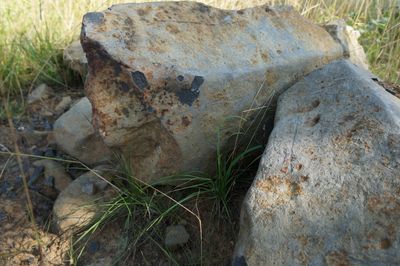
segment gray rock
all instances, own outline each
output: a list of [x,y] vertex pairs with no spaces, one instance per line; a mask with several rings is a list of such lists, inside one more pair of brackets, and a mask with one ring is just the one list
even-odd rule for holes
[[261,161],[257,176],[247,194],[242,207],[240,232],[234,255],[239,261],[242,256],[248,265],[396,265],[400,260],[400,146],[400,100],[388,93],[371,79],[371,75],[346,60],[339,60],[309,74],[279,97],[274,129],[269,138],[268,144]]
[[[218,128],[223,127],[221,146],[226,144],[229,137],[239,131],[239,126],[244,130],[262,118],[276,95],[286,89],[301,77],[332,60],[343,56],[342,47],[322,28],[305,19],[288,7],[272,8],[264,6],[236,11],[222,10],[198,3],[188,2],[164,2],[115,5],[103,12],[88,13],[84,16],[81,37],[81,43],[88,59],[89,72],[85,87],[87,95],[93,106],[93,117],[94,125],[108,146],[122,151],[130,160],[137,177],[144,181],[181,172],[214,170]],[[248,121],[244,126],[241,121]]]
[[[105,207],[100,205],[113,197],[114,191],[106,182],[91,171],[90,171],[76,178],[63,192],[62,190],[55,202],[53,209],[53,223],[57,231],[62,232],[73,232],[81,228],[86,225],[101,212],[103,207]],[[84,191],[87,184],[92,184],[94,188],[92,193],[81,193]],[[93,171],[100,175],[104,174],[102,168],[95,168]]]
[[96,163],[108,160],[111,154],[108,148],[104,144],[100,136],[94,129],[92,125],[92,107],[88,99],[84,97],[71,107],[72,108],[58,118],[54,124],[54,137],[59,147],[67,153],[81,161],[88,164]]
[[331,34],[333,38],[339,42],[342,46],[344,51],[345,56],[349,58],[349,60],[360,67],[364,68],[364,69],[368,70],[368,61],[365,53],[363,47],[359,44],[358,39],[361,35],[359,31],[356,30],[352,27],[346,24],[343,19],[339,19],[331,22],[325,25],[325,29]]
[[48,98],[53,94],[53,90],[48,86],[45,84],[41,84],[33,90],[28,96],[27,100],[28,104],[31,104],[39,102]]
[[70,44],[67,48],[64,49],[63,56],[64,63],[70,68],[75,71],[79,73],[80,73],[81,77],[86,77],[87,71],[87,61],[86,56],[79,41],[74,41],[74,42]]
[[166,228],[165,245],[168,248],[175,248],[181,246],[185,244],[189,241],[189,235],[183,225],[172,225],[174,226],[169,226]]
[[54,186],[57,190],[61,192],[62,191],[70,184],[72,180],[71,178],[66,172],[63,166],[59,163],[53,160],[48,159],[44,159],[44,160],[35,161],[33,164],[38,167],[43,166],[44,168],[44,176],[48,177],[50,176],[54,177]]

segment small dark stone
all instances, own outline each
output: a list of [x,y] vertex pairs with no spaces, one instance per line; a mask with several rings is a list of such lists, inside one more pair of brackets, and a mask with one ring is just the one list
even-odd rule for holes
[[38,148],[36,147],[32,149],[32,155],[37,156],[43,156],[44,152]]
[[48,187],[53,188],[54,186],[55,180],[54,176],[47,176],[44,180],[43,184]]
[[47,157],[55,157],[55,153],[53,149],[51,148],[47,148],[45,151],[44,156]]
[[33,185],[38,179],[41,175],[44,170],[44,166],[38,166],[34,168],[34,172],[32,174],[29,178],[29,179],[28,183],[29,187],[33,186]]
[[12,191],[13,187],[11,183],[7,181],[3,181],[1,182],[0,183],[0,194],[2,195],[6,195],[8,197],[14,197],[15,195],[16,194]]
[[53,129],[53,127],[51,123],[46,119],[43,121],[43,126],[44,130],[48,131],[52,131]]
[[91,253],[96,253],[100,248],[100,243],[97,241],[90,241],[88,244],[88,252]]
[[6,220],[7,218],[7,214],[4,212],[0,210],[0,222],[2,222]]
[[178,82],[179,81],[183,81],[184,80],[184,76],[180,75],[177,77]]

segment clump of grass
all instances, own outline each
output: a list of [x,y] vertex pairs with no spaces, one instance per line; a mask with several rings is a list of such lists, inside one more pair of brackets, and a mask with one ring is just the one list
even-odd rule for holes
[[[116,197],[102,206],[104,210],[92,223],[81,232],[74,245],[81,247],[75,257],[80,258],[90,237],[107,225],[117,221],[122,222],[123,230],[122,237],[119,242],[120,246],[115,257],[115,264],[124,264],[128,258],[132,259],[139,248],[147,241],[153,242],[173,263],[177,264],[170,252],[163,247],[160,229],[159,225],[175,216],[178,210],[187,212],[195,217],[198,222],[200,239],[202,239],[202,225],[200,217],[194,210],[190,210],[185,204],[195,200],[209,200],[214,205],[213,212],[217,218],[231,220],[230,202],[237,183],[251,167],[257,167],[261,145],[250,148],[232,157],[222,153],[219,141],[217,147],[216,174],[211,176],[200,174],[185,174],[165,177],[148,184],[136,179],[128,159],[118,155],[119,168],[112,182],[119,189]],[[250,174],[247,180],[250,181],[254,174]],[[248,157],[252,160],[243,163]]]

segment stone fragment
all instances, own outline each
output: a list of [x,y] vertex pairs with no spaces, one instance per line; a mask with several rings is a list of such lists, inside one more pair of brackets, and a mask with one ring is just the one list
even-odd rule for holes
[[40,167],[40,166],[44,167],[44,176],[47,177],[51,176],[54,177],[54,186],[57,190],[61,192],[62,191],[69,185],[72,180],[71,178],[66,172],[63,166],[59,163],[53,160],[48,159],[44,159],[44,160],[35,161],[33,164],[38,167]]
[[72,100],[70,96],[66,96],[61,99],[61,100],[56,106],[54,110],[55,110],[55,112],[59,114],[62,113],[69,108],[72,102]]
[[85,97],[81,99],[74,105],[68,111],[58,118],[54,124],[54,137],[59,147],[67,153],[85,163],[90,164],[102,162],[108,160],[111,154],[108,148],[104,144],[100,136],[94,129],[92,125],[92,107],[88,99]]
[[39,102],[48,98],[53,94],[53,90],[48,86],[45,84],[41,84],[35,88],[28,96],[27,101],[28,104],[31,104]]
[[333,38],[339,42],[342,46],[344,51],[344,55],[349,58],[350,61],[359,66],[367,70],[368,70],[369,66],[368,65],[368,61],[365,53],[363,47],[359,44],[358,39],[361,35],[359,31],[355,30],[352,26],[346,25],[346,23],[343,19],[339,19],[331,22],[325,25],[325,29],[331,34]]
[[400,260],[400,146],[400,100],[387,92],[374,81],[371,74],[346,60],[339,60],[311,73],[285,92],[279,97],[274,129],[271,134],[256,177],[243,203],[239,238],[235,248],[234,261],[241,261],[249,265],[396,265]]
[[87,72],[87,61],[86,56],[79,41],[74,41],[74,42],[70,44],[67,48],[64,49],[63,56],[64,63],[70,68],[80,74],[83,79],[86,76]]
[[[81,36],[81,42],[88,60],[88,73],[85,90],[93,106],[93,122],[107,146],[123,152],[130,160],[137,177],[145,181],[181,172],[197,171],[212,172],[215,168],[216,138],[219,128],[223,128],[220,141],[223,151],[229,137],[237,132],[240,125],[245,129],[251,125],[255,126],[271,108],[275,97],[304,75],[332,60],[343,56],[342,47],[321,27],[302,17],[289,7],[273,7],[264,6],[234,11],[222,10],[198,3],[186,1],[127,4],[115,5],[102,12],[92,12],[84,15]],[[244,126],[241,121],[248,121]]]
[[175,248],[181,246],[185,244],[189,241],[189,235],[183,225],[174,225],[172,226],[168,226],[166,230],[165,245],[168,248]]
[[[101,204],[108,200],[110,200],[114,193],[110,186],[107,186],[107,182],[100,178],[94,172],[90,171],[76,178],[65,190],[61,192],[56,201],[53,208],[53,220],[55,229],[61,232],[65,232],[71,230],[71,232],[78,230],[89,223],[95,217],[101,212],[102,208]],[[93,184],[95,193],[83,193],[84,187],[89,183]],[[102,175],[103,171],[98,168],[94,169],[98,175]]]

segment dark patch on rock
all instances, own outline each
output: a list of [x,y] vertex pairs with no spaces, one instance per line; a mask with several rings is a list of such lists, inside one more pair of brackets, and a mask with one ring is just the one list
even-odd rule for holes
[[130,89],[129,85],[126,82],[122,81],[117,81],[116,84],[117,82],[117,87],[118,87],[120,91],[124,92],[128,92]]
[[183,116],[182,119],[182,125],[186,127],[190,125],[191,121],[190,120],[187,116]]
[[84,16],[84,20],[86,20],[90,22],[95,24],[99,24],[103,22],[104,16],[104,14],[100,12],[90,12],[85,15]]
[[129,110],[128,109],[124,107],[123,109],[122,107],[122,113],[127,117],[129,117]]
[[201,76],[195,76],[192,82],[190,90],[193,92],[195,92],[199,93],[199,90],[201,86],[204,82],[204,78]]
[[247,266],[247,264],[246,260],[244,256],[239,256],[241,257],[235,257],[234,262],[233,260],[232,266]]
[[192,106],[193,102],[197,99],[199,95],[199,91],[194,92],[194,91],[183,89],[185,90],[181,90],[177,92],[176,91],[176,95],[181,103],[186,104],[190,106]]
[[210,11],[210,7],[206,5],[202,4],[200,4],[198,10],[202,13],[209,13]]
[[100,243],[97,241],[90,241],[88,245],[88,252],[91,253],[96,253],[100,248]]
[[138,71],[134,71],[136,72],[132,72],[131,74],[134,84],[141,90],[143,90],[147,88],[148,86],[148,82],[145,76],[142,72]]
[[114,74],[117,76],[119,76],[122,70],[121,66],[118,64],[114,64]]
[[200,88],[201,86],[204,82],[204,78],[200,76],[195,76],[191,84],[190,89],[182,89],[176,92],[175,93],[181,103],[186,104],[190,106],[192,106],[193,102],[197,99],[200,93]]
[[183,81],[184,80],[184,76],[180,75],[177,77],[178,82],[179,81]]

